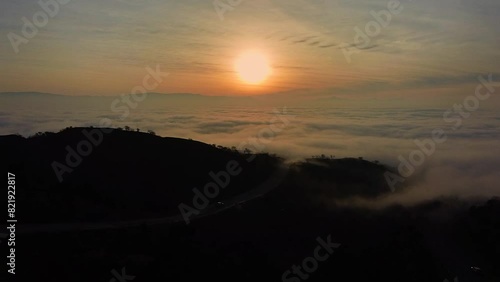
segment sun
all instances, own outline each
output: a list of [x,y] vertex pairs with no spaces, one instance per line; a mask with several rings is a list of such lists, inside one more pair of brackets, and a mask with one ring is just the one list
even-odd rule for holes
[[235,69],[241,80],[246,83],[251,84],[259,84],[263,82],[271,73],[271,69],[269,65],[269,61],[263,53],[256,51],[247,51],[240,55],[235,62]]

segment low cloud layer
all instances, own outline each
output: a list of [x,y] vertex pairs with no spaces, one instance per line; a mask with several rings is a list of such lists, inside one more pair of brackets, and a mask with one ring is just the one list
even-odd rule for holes
[[431,138],[433,130],[439,128],[445,133],[446,141],[436,145],[435,152],[425,158],[423,164],[415,167],[423,179],[405,192],[397,191],[389,196],[374,203],[362,203],[371,206],[396,203],[412,204],[431,199],[446,196],[470,197],[487,196],[500,196],[500,176],[497,171],[500,166],[500,149],[498,142],[500,135],[500,117],[498,112],[480,109],[470,114],[459,129],[453,129],[454,123],[446,122],[442,114],[448,109],[408,109],[316,108],[275,106],[224,106],[181,108],[174,105],[145,104],[131,111],[127,118],[120,120],[120,115],[112,112],[105,103],[84,105],[70,102],[36,105],[21,99],[0,110],[0,135],[17,133],[28,136],[40,131],[56,131],[69,126],[97,126],[102,118],[109,118],[115,127],[129,126],[134,129],[139,127],[142,131],[153,130],[159,135],[189,138],[212,144],[238,147],[241,143],[259,135],[262,130],[277,122],[275,110],[284,111],[291,117],[289,124],[275,136],[267,140],[262,148],[248,147],[254,151],[264,151],[278,154],[292,161],[320,154],[339,157],[363,157],[368,160],[378,160],[397,168],[400,156],[408,160],[411,153],[419,149],[414,140],[427,140]]

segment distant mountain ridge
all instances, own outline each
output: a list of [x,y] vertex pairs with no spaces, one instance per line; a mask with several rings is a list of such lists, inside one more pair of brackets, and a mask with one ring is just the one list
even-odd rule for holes
[[0,92],[0,97],[40,97],[44,96],[57,97],[63,97],[65,96],[72,97],[67,95],[48,93],[42,92]]
[[[72,95],[58,94],[42,92],[0,92],[0,97],[41,97],[45,96],[52,97],[108,97],[106,98],[120,96],[118,95]],[[209,96],[200,94],[190,93],[162,93],[152,92],[147,94],[149,96],[153,96],[176,97],[225,97],[223,96]]]

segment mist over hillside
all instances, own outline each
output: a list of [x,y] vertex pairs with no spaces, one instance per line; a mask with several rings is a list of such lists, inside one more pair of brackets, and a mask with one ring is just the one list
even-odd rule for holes
[[[111,269],[126,264],[126,272],[141,281],[168,279],[190,281],[207,277],[217,277],[223,280],[293,281],[302,275],[313,281],[336,279],[347,281],[400,281],[401,277],[409,277],[408,281],[441,281],[459,276],[461,281],[494,281],[500,277],[496,267],[500,245],[499,199],[466,201],[451,197],[437,198],[409,206],[396,204],[373,207],[352,202],[361,199],[373,205],[392,195],[404,194],[413,184],[421,181],[419,174],[396,191],[392,191],[383,177],[386,171],[397,173],[396,169],[386,165],[357,158],[336,158],[332,156],[320,156],[292,163],[274,155],[244,151],[183,139],[157,136],[153,133],[91,127],[65,129],[58,133],[42,133],[29,138],[13,135],[0,137],[2,169],[15,172],[18,182],[18,201],[24,205],[18,213],[23,222],[18,226],[19,238],[25,244],[19,248],[20,262],[36,266],[36,276],[61,281],[80,273],[73,281],[85,281],[91,277],[104,276]],[[311,255],[317,242],[333,242],[328,261],[319,265],[316,272],[286,272],[289,268]],[[470,271],[470,267],[481,267],[481,273]],[[31,273],[22,273],[26,279],[33,278]],[[54,267],[61,269],[55,274],[50,270]]]
[[[385,200],[387,204],[401,203],[413,204],[444,196],[470,198],[500,196],[499,177],[496,169],[500,164],[500,150],[497,144],[500,137],[500,118],[497,111],[492,111],[482,107],[465,118],[455,114],[446,120],[442,117],[452,108],[452,104],[439,108],[392,107],[336,106],[329,104],[318,107],[305,103],[295,105],[293,99],[284,103],[281,94],[250,97],[237,97],[207,96],[192,94],[151,94],[143,101],[128,105],[123,96],[108,97],[104,96],[67,96],[36,93],[2,93],[0,97],[3,106],[0,112],[0,134],[20,134],[26,137],[45,131],[56,132],[62,128],[71,126],[94,127],[107,126],[115,128],[139,128],[144,131],[152,130],[159,135],[198,140],[210,144],[218,144],[231,148],[256,138],[276,123],[287,122],[283,130],[269,137],[265,144],[248,145],[255,152],[267,152],[278,155],[292,162],[319,155],[332,155],[338,158],[363,157],[367,160],[381,162],[397,168],[403,160],[408,162],[412,153],[423,151],[416,143],[425,144],[432,138],[434,130],[442,130],[445,141],[435,145],[432,153],[424,155],[423,163],[415,166],[415,173],[422,176],[417,188],[408,190],[406,195],[392,195]],[[358,204],[366,204],[361,199]]]

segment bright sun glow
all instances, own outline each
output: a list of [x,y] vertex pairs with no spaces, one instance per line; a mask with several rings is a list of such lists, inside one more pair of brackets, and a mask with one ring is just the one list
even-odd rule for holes
[[262,82],[270,75],[271,71],[268,60],[262,53],[254,51],[244,53],[235,61],[235,67],[236,71],[241,79],[246,83],[251,84],[259,84]]

